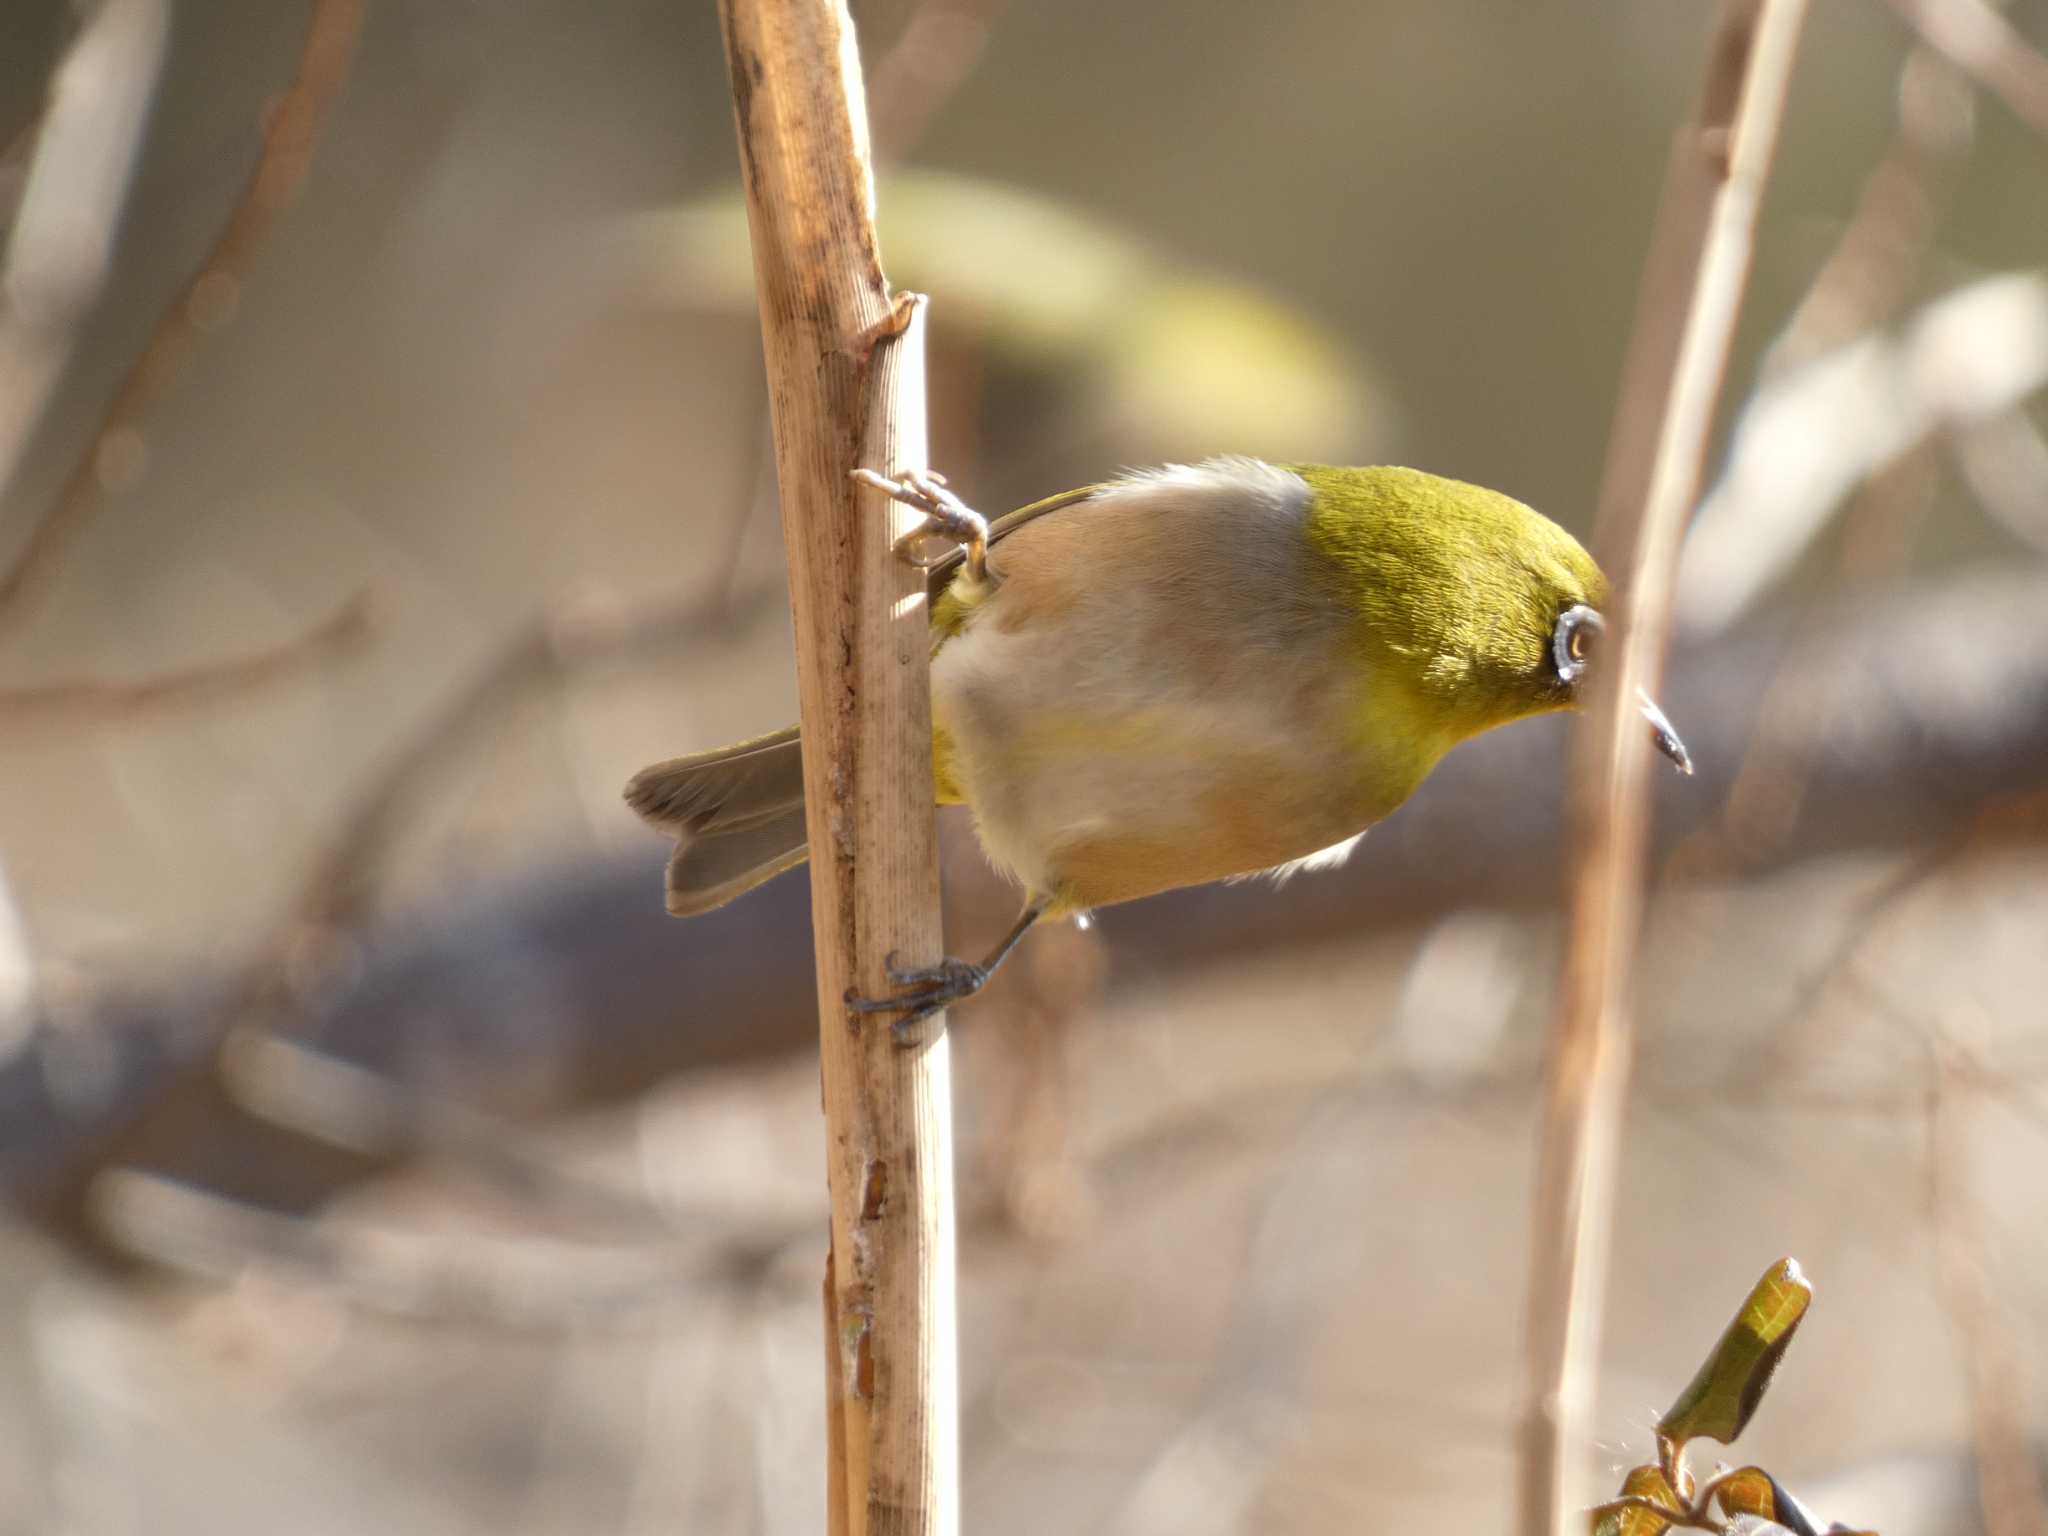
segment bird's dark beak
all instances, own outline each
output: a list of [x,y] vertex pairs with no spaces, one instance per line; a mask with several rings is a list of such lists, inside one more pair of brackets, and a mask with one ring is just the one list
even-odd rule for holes
[[1638,690],[1638,707],[1650,726],[1655,745],[1676,767],[1682,774],[1691,775],[1694,771],[1694,765],[1684,744],[1661,709],[1645,692]]

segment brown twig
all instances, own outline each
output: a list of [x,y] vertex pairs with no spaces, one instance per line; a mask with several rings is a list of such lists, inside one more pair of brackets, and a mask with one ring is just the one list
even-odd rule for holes
[[[1837,938],[1797,990],[1777,1021],[1761,1034],[1768,1044],[1717,1084],[1694,1084],[1689,1091],[1739,1097],[1756,1095],[1762,1083],[1783,1084],[1791,1079],[1799,1050],[1809,1032],[1826,1017],[1839,992],[1860,987],[1869,1003],[1889,1003],[1859,975],[1866,956],[1892,940],[1901,913],[1940,879],[1960,879],[1974,863],[2018,838],[2035,837],[2048,817],[2048,801],[2038,791],[1995,799],[1980,807],[1967,828],[1913,853],[1853,901],[1839,917]],[[1918,1020],[1896,1020],[1917,1029]]]
[[[1329,1215],[1355,1193],[1372,1141],[1387,1125],[1382,1084],[1354,1078],[1316,1096],[1316,1100],[1270,1122],[1289,1129],[1289,1144],[1253,1215],[1222,1348],[1197,1407],[1149,1459],[1145,1468],[1092,1529],[1096,1536],[1218,1536],[1255,1528],[1258,1500],[1290,1445],[1290,1409],[1301,1402],[1315,1356],[1314,1342],[1328,1319],[1352,1301],[1358,1276],[1371,1266],[1370,1237],[1363,1225],[1333,1231]],[[1176,1139],[1177,1154],[1186,1157],[1189,1141]],[[1204,1489],[1204,1497],[1190,1500],[1190,1487]]]
[[1528,1536],[1565,1532],[1585,1504],[1579,1475],[1598,1340],[1620,1122],[1632,1043],[1626,997],[1640,919],[1647,826],[1644,735],[1628,704],[1660,671],[1679,536],[1697,489],[1709,430],[1749,264],[1758,208],[1788,87],[1804,0],[1726,0],[1698,115],[1674,147],[1601,496],[1603,532],[1626,548],[1628,577],[1620,644],[1587,722],[1576,732],[1576,842],[1570,880],[1572,927],[1548,1073],[1531,1249],[1519,1528]]
[[133,480],[142,456],[141,423],[200,340],[230,312],[262,239],[296,194],[305,177],[320,120],[342,88],[361,25],[363,0],[315,0],[294,82],[269,113],[259,157],[232,213],[214,244],[163,309],[152,334],[108,400],[87,447],[0,577],[0,631],[18,620],[33,596],[51,577],[73,540],[101,509],[110,493]]
[[497,1238],[385,1229],[279,1214],[140,1170],[117,1169],[101,1177],[94,1190],[96,1217],[114,1242],[161,1268],[218,1282],[264,1271],[363,1311],[416,1319],[463,1322],[516,1330],[551,1330],[637,1322],[657,1308],[672,1307],[695,1289],[753,1271],[797,1234],[757,1234],[726,1244],[697,1232],[686,1244],[665,1233],[657,1241],[600,1246],[579,1242]]
[[58,66],[46,99],[0,158],[0,218],[8,227],[4,272],[0,270],[0,506],[13,484],[21,461],[70,360],[79,324],[102,290],[111,265],[120,219],[145,136],[149,104],[164,53],[170,23],[167,0],[110,0],[96,7]]
[[856,1026],[845,999],[888,992],[884,960],[893,950],[915,964],[937,959],[941,944],[932,802],[927,617],[919,573],[892,553],[915,515],[856,487],[849,474],[860,466],[896,472],[925,464],[922,306],[890,292],[879,261],[862,90],[852,28],[843,0],[721,0],[762,316],[798,657],[832,1217],[832,1269],[841,1379],[829,1405],[844,1452],[845,1529],[853,1536],[958,1531],[957,1401],[949,1059],[943,1034],[922,1050],[899,1049],[885,1023]]
[[2048,62],[1996,8],[1982,0],[1887,0],[1890,5],[1915,31],[1923,43],[2002,103],[2048,147]]
[[281,643],[245,655],[134,680],[72,679],[18,689],[0,689],[0,725],[12,734],[26,730],[124,724],[169,708],[213,705],[289,680],[358,651],[371,632],[368,603],[359,595],[314,628]]
[[1974,102],[1959,72],[1934,51],[1921,46],[1908,55],[1899,75],[1893,136],[1863,186],[1857,205],[1808,289],[1767,354],[1766,371],[1775,376],[1811,362],[1895,318],[1907,302],[1926,265],[1947,196],[1950,177],[1967,156],[1975,135]]
[[303,947],[302,936],[354,926],[369,907],[385,856],[439,777],[492,735],[506,715],[542,687],[559,682],[590,665],[663,650],[681,640],[717,636],[734,615],[769,601],[768,587],[731,591],[722,577],[709,593],[623,617],[604,614],[594,607],[540,616],[518,631],[404,743],[362,789],[330,838],[325,856],[318,860],[275,943],[267,947],[281,976],[286,953]]
[[[1716,631],[1725,631],[1817,537],[1831,518],[1871,502],[1814,493],[1797,515],[1755,494],[1741,449],[1746,439],[1762,444],[1773,432],[1810,442],[1839,442],[1839,451],[1853,464],[1857,434],[1822,419],[1821,388],[1803,397],[1799,385],[1829,379],[1846,392],[1854,376],[1843,377],[1844,361],[1881,343],[1884,329],[1899,319],[1926,274],[1953,176],[1966,159],[1975,137],[1976,103],[1969,82],[1939,54],[1922,45],[1909,53],[1898,76],[1893,133],[1830,252],[1761,363],[1761,383],[1745,403],[1730,434],[1735,447],[1720,484],[1709,495],[1690,547],[1681,609],[1697,631],[1705,605]],[[1773,744],[1758,740],[1748,754],[1756,773],[1769,778]],[[1765,476],[1789,480],[1779,451],[1769,456]],[[1927,391],[1927,370],[1919,367],[1904,383],[1917,394]],[[1913,434],[1903,434],[1893,451],[1911,453]],[[1794,424],[1789,413],[1802,407],[1807,418]],[[1757,538],[1756,529],[1767,526],[1773,538]]]
[[[877,161],[903,156],[913,147],[932,118],[979,63],[996,20],[1009,0],[923,0],[872,72],[874,85],[870,93],[870,132]],[[712,556],[712,567],[725,572],[724,586],[732,589],[755,512],[775,501],[775,455],[766,396],[760,395],[752,408],[753,426],[738,442],[757,446],[749,473],[750,495],[734,504],[734,512]]]
[[515,1203],[525,1216],[539,1214],[643,1237],[692,1225],[700,1233],[720,1218],[716,1211],[677,1208],[615,1181],[586,1177],[572,1170],[521,1128],[485,1111],[273,1034],[245,1032],[229,1037],[222,1049],[219,1076],[235,1106],[263,1121],[382,1163],[402,1163],[433,1155],[451,1159]]
[[1928,1189],[1941,1301],[1957,1336],[1971,1384],[1971,1411],[1979,1500],[1987,1536],[2044,1536],[2048,1531],[2048,1499],[2036,1474],[2025,1428],[2022,1382],[2016,1379],[2012,1324],[1994,1293],[1984,1251],[1982,1208],[1971,1172],[1966,1120],[1957,1099],[1968,1074],[1958,1070],[1945,1037],[1932,1041],[1936,1058],[1927,1095]]
[[11,169],[24,164],[30,157],[37,137],[41,130],[47,109],[47,101],[39,103],[16,122],[4,135],[0,135],[0,167]]
[[1982,509],[2010,533],[2043,555],[2048,553],[2048,441],[2024,409],[2017,408],[1998,416],[1974,423],[1953,423],[1942,433],[1942,444]]
[[19,200],[25,189],[34,150],[45,120],[48,104],[44,100],[4,135],[0,135],[0,226],[12,226],[17,212]]
[[1873,329],[1822,359],[1765,381],[1731,429],[1724,472],[1701,504],[1689,533],[1681,609],[1692,639],[1719,638],[1801,557],[1854,489],[1934,436],[2021,408],[2048,378],[2048,278],[2025,270],[1972,279],[1923,306],[1894,335]]
[[871,70],[870,125],[876,159],[898,159],[916,145],[934,116],[981,61],[1007,0],[922,0],[891,47]]
[[[1798,1082],[1798,1054],[1805,1037],[1842,1001],[1861,1001],[1864,1018],[1880,1020],[1919,1044],[1928,1033],[1925,1018],[1893,997],[1863,972],[1865,957],[1897,942],[1902,913],[1939,882],[1961,883],[1977,862],[2019,838],[2037,837],[2048,820],[2048,799],[2038,792],[1985,805],[1968,828],[1905,859],[1853,902],[1837,917],[1838,936],[1775,1021],[1758,1033],[1766,1046],[1720,1080],[1644,1085],[1666,1111],[1709,1099],[1751,1106],[1766,1103],[1797,1106],[1803,1113],[1872,1114],[1895,1117],[1925,1108],[1924,1094],[1911,1088],[1886,1092],[1818,1092]],[[2048,1115],[2026,1097],[2044,1079],[2034,1074],[1981,1064],[1951,1039],[1939,1064],[1944,1082],[1996,1097],[2048,1133]]]
[[1780,842],[1799,818],[1814,785],[1822,747],[1842,726],[1838,682],[1843,659],[1840,647],[1819,616],[1830,598],[1838,608],[1889,589],[1909,566],[1919,533],[1933,514],[1940,483],[1933,449],[1923,443],[1869,478],[1845,503],[1844,523],[1852,532],[1831,559],[1815,608],[1794,618],[1791,641],[1778,665],[1758,685],[1760,700],[1756,722],[1714,821],[1696,833],[1670,860],[1669,871],[1696,875],[1752,860],[1757,850]]
[[247,1033],[290,1030],[303,998],[327,981],[327,959],[348,954],[347,937],[369,912],[386,858],[428,791],[453,764],[461,761],[537,688],[591,664],[665,649],[681,639],[719,635],[741,605],[766,599],[766,589],[729,598],[721,582],[709,595],[622,621],[585,614],[541,617],[513,636],[497,654],[394,750],[383,768],[364,784],[309,867],[298,890],[232,990],[208,1040],[160,1077],[119,1122],[80,1146],[65,1165],[43,1182],[29,1202],[41,1222],[86,1254],[110,1257],[90,1203],[94,1180],[106,1169],[149,1152],[158,1139],[219,1105],[222,1054]]
[[837,1408],[847,1391],[841,1329],[837,1267],[834,1252],[828,1248],[822,1283],[822,1310],[824,1322],[825,1367],[824,1372],[828,1405],[826,1447],[827,1536],[849,1536],[852,1507],[848,1492],[849,1465],[846,1414]]
[[[1751,877],[1826,853],[1927,847],[1952,841],[1991,801],[2038,793],[2039,764],[2048,749],[2048,656],[2037,641],[2048,582],[2017,572],[1934,584],[1842,614],[1837,653],[1861,692],[1854,750],[1822,742],[1806,820],[1729,873]],[[523,673],[496,657],[446,698],[341,808],[298,879],[298,899],[252,947],[262,960],[235,996],[252,996],[256,972],[275,978],[274,1005],[255,1026],[290,1034],[301,1008],[288,980],[307,980],[336,1006],[321,1038],[326,1050],[373,1061],[385,1036],[379,1016],[326,989],[319,960],[355,955],[371,977],[399,961],[403,942],[357,931],[419,809],[545,689],[594,667],[645,666],[735,641],[716,594],[623,623],[550,623],[559,649],[540,655],[528,630],[506,640],[528,663]],[[1474,823],[1469,806],[1509,798],[1555,770],[1550,745],[1534,730],[1452,758],[1375,859],[1267,893],[1250,907],[1214,889],[1127,913],[1119,933],[1138,971],[1213,966],[1266,948],[1281,952],[1359,932],[1361,924],[1413,922],[1471,902],[1475,882],[1517,907],[1563,864],[1565,846],[1553,817],[1522,817],[1507,836]],[[115,1156],[193,1172],[244,1156],[252,1132],[219,1093],[175,1115],[189,1064],[154,1048],[160,1031],[119,1026],[104,1035],[114,1078],[136,1086],[118,1105],[85,1117],[54,1095],[56,1035],[42,1034],[0,1067],[0,1095],[13,1095],[12,1145],[42,1150],[3,1179],[6,1193],[90,1258],[93,1235],[75,1203],[80,1185]],[[550,1014],[522,1049],[545,1050],[557,1068],[554,1103],[588,1103],[703,1062],[709,1043],[637,990],[624,1006]],[[723,942],[682,924],[668,965],[689,976],[699,1018],[779,1046],[811,1006],[808,981],[793,991],[785,957],[810,937],[805,904],[785,885],[755,909],[765,942],[753,959],[711,978],[696,962],[713,958]],[[587,942],[590,922],[616,927],[644,902],[644,872],[616,871],[589,889],[589,913],[542,932],[513,927],[483,881],[442,901],[457,931],[475,922],[486,943],[520,943],[570,999],[599,994],[616,978]],[[1687,659],[1672,680],[1688,733],[1731,742],[1753,718],[1744,680],[1769,673],[1782,640],[1761,626]],[[2001,817],[2001,844],[2038,846],[2048,834],[2048,813]],[[772,577],[746,589],[737,608],[759,620],[783,609],[784,585]],[[384,1157],[329,1165],[317,1188],[332,1189],[391,1165]],[[1709,755],[1701,760],[1701,800],[1725,791],[1729,762]],[[448,1025],[490,1041],[489,1021],[456,1003]],[[2000,706],[1955,716],[1957,691]],[[446,959],[474,942],[453,932],[434,951]],[[159,1022],[179,1009],[159,995],[147,1007]],[[487,1046],[467,1059],[484,1070],[497,1058]],[[232,1006],[216,1027],[250,1017]],[[1927,668],[1948,644],[1954,661]]]

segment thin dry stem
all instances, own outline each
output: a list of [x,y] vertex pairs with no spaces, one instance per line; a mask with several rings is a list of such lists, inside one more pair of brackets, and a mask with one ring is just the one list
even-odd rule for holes
[[[25,176],[24,168],[32,155],[36,140],[42,128],[47,108],[47,101],[39,104],[0,138],[0,172]],[[10,221],[14,210],[12,204],[0,204],[0,213],[4,213]]]
[[1974,1076],[1965,1058],[1942,1037],[1933,1041],[1936,1057],[1928,1099],[1928,1181],[1941,1303],[1955,1331],[1969,1377],[1978,1492],[1987,1536],[2044,1536],[2048,1531],[2048,1501],[2036,1472],[2026,1430],[2023,1386],[2013,1345],[2014,1323],[1990,1282],[1983,1204],[1973,1173],[1963,1092]]
[[920,140],[932,119],[979,64],[1008,0],[922,0],[896,40],[873,69],[872,132],[877,158],[894,159],[906,154]]
[[106,284],[125,202],[145,137],[149,105],[170,29],[168,0],[108,0],[94,10],[56,69],[44,104],[0,154],[0,226],[7,230],[4,264],[0,264],[0,505],[15,482],[20,463],[70,362],[79,324]]
[[[1667,869],[1692,874],[1735,866],[1757,849],[1779,843],[1807,805],[1817,777],[1818,747],[1833,737],[1840,724],[1838,678],[1844,659],[1816,617],[1800,616],[1781,662],[1757,686],[1760,699],[1756,724],[1726,792],[1718,816],[1673,857]],[[1846,594],[1876,594],[1910,565],[1917,534],[1933,514],[1939,486],[1932,449],[1924,443],[1878,473],[1845,502],[1845,517],[1854,533],[1833,556],[1825,583],[1838,604]]]
[[1954,173],[1966,159],[1975,137],[1974,99],[1962,75],[1940,56],[1922,45],[1908,56],[1898,78],[1895,128],[1882,156],[1865,181],[1856,206],[1806,293],[1766,356],[1768,374],[1781,374],[1805,365],[1893,321],[1909,301],[1927,266]]
[[922,306],[892,294],[879,264],[864,102],[851,20],[840,0],[720,0],[759,290],[798,656],[832,1221],[833,1328],[839,1367],[830,1402],[848,1536],[958,1530],[954,1240],[948,1051],[943,1034],[922,1051],[898,1049],[884,1020],[858,1021],[844,1000],[888,992],[884,960],[894,950],[912,965],[937,959],[941,946],[933,817],[927,616],[921,575],[891,551],[915,517],[852,481],[856,467],[898,472],[925,466]]
[[260,245],[276,218],[290,205],[304,179],[321,119],[344,85],[362,21],[362,0],[315,0],[294,82],[269,113],[261,152],[231,216],[213,246],[165,306],[151,336],[110,397],[85,448],[48,509],[0,575],[0,632],[20,618],[30,600],[52,577],[75,538],[105,505],[111,490],[128,484],[142,455],[141,423],[206,332],[230,309]]
[[848,1464],[846,1437],[846,1416],[840,1406],[845,1394],[836,1269],[833,1253],[827,1250],[822,1290],[827,1400],[827,1536],[848,1536],[850,1512],[847,1484]]
[[1682,522],[1697,492],[1708,432],[1749,265],[1756,217],[1787,90],[1805,0],[1727,0],[1699,112],[1675,146],[1608,464],[1600,515],[1608,547],[1626,549],[1628,578],[1620,644],[1588,721],[1577,734],[1575,819],[1578,835],[1571,877],[1572,931],[1548,1074],[1531,1250],[1520,1510],[1524,1536],[1564,1533],[1587,1504],[1581,1480],[1611,1221],[1617,1147],[1631,1045],[1626,999],[1639,923],[1648,825],[1643,730],[1621,703],[1656,681],[1668,630],[1671,589]]
[[237,699],[280,683],[298,680],[311,671],[359,652],[370,633],[368,602],[358,596],[314,628],[274,646],[220,661],[132,680],[69,679],[30,687],[0,690],[0,720],[11,734],[28,730],[126,724],[171,708],[200,707]]
[[2042,555],[2048,555],[2048,505],[2040,492],[2048,483],[2048,440],[2023,408],[1980,422],[1950,425],[1942,434],[1943,446],[1980,505],[2003,528]]
[[1887,0],[1894,10],[1914,29],[1925,44],[2003,104],[2048,147],[2048,59],[2032,47],[2005,16],[1984,0]]
[[284,957],[308,934],[346,928],[358,922],[373,903],[384,860],[433,788],[495,735],[508,715],[541,691],[590,666],[663,651],[682,640],[714,640],[730,625],[732,615],[769,601],[765,588],[731,591],[722,577],[703,594],[635,613],[609,616],[584,607],[542,615],[512,634],[498,652],[392,751],[383,769],[369,778],[341,817],[271,946],[267,969],[280,977],[287,968]]
[[237,1109],[313,1141],[389,1164],[437,1156],[457,1162],[517,1206],[523,1216],[604,1228],[636,1237],[679,1231],[700,1235],[721,1218],[710,1209],[686,1209],[616,1181],[586,1176],[566,1165],[523,1127],[477,1107],[283,1037],[244,1027],[224,1042],[218,1076]]
[[161,1268],[221,1283],[264,1273],[367,1313],[523,1330],[557,1330],[636,1321],[748,1268],[789,1239],[755,1240],[751,1254],[721,1258],[698,1231],[687,1241],[662,1233],[653,1241],[607,1245],[527,1237],[490,1239],[314,1219],[268,1210],[143,1170],[117,1167],[96,1179],[92,1196],[97,1219],[112,1241]]
[[722,581],[704,596],[620,621],[545,616],[513,635],[500,651],[391,753],[382,769],[370,776],[344,811],[289,902],[234,988],[206,1047],[158,1075],[119,1121],[81,1145],[71,1159],[41,1184],[31,1204],[37,1219],[83,1254],[104,1260],[113,1257],[89,1198],[95,1177],[113,1165],[146,1154],[159,1137],[171,1136],[220,1089],[223,1057],[244,1031],[288,1031],[300,1013],[301,1000],[326,983],[329,964],[349,953],[348,935],[370,911],[386,858],[432,788],[494,734],[507,713],[526,702],[536,689],[589,664],[665,650],[681,639],[712,639],[728,627],[730,612],[765,599],[765,592],[728,596]]

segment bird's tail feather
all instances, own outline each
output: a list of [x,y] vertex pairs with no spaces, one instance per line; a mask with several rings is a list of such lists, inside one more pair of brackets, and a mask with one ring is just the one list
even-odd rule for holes
[[715,909],[807,858],[801,755],[797,729],[793,727],[718,750],[654,764],[634,777],[624,793],[629,806],[652,825],[676,838],[677,847],[667,870],[667,908],[683,917]]

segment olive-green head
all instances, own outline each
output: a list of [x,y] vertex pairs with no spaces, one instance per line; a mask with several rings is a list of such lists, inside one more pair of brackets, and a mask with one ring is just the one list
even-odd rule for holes
[[[1570,533],[1519,501],[1491,490],[1405,468],[1295,467],[1314,493],[1306,525],[1316,566],[1356,621],[1354,631],[1375,735],[1412,741],[1421,771],[1457,741],[1512,720],[1575,706],[1604,631],[1609,585],[1595,561]],[[1662,749],[1684,772],[1692,771],[1683,745],[1647,697],[1640,702]]]

